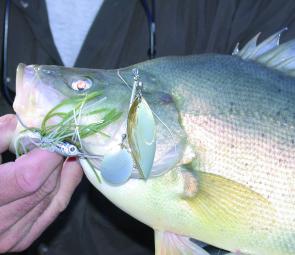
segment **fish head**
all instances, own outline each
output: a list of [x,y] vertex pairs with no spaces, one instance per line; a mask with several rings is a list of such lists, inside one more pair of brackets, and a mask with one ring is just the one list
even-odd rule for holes
[[[14,107],[15,111],[25,117],[26,114],[34,114],[36,121],[40,120],[48,111],[65,99],[77,96],[82,96],[97,91],[102,91],[103,96],[108,99],[104,101],[104,105],[113,105],[119,108],[121,108],[120,111],[128,112],[128,106],[126,109],[130,95],[126,86],[122,86],[122,83],[117,76],[115,71],[111,70],[94,70],[79,68],[69,68],[57,66],[29,65],[19,64],[17,69],[16,86],[16,97],[14,103]],[[98,97],[96,100],[102,99]]]
[[[119,149],[123,142],[124,137],[128,132],[128,125],[129,113],[133,112],[136,107],[130,108],[133,85],[136,77],[134,66],[118,70],[101,70],[40,65],[28,65],[20,64],[17,69],[16,86],[16,97],[14,103],[14,109],[21,121],[18,125],[17,132],[21,131],[25,127],[41,129],[42,133],[51,136],[50,132],[55,131],[52,126],[62,123],[64,117],[71,118],[71,123],[76,126],[91,127],[101,124],[101,129],[88,135],[82,134],[78,137],[84,152],[90,155],[104,155],[111,151]],[[166,155],[173,157],[166,151],[177,151],[176,161],[181,155],[176,148],[176,144],[180,143],[180,138],[182,130],[178,121],[178,115],[173,100],[169,94],[160,89],[161,85],[154,75],[147,73],[141,67],[140,74],[140,81],[144,81],[142,102],[145,109],[150,106],[152,110],[148,114],[142,112],[143,120],[141,128],[149,130],[149,122],[145,119],[147,115],[155,119],[157,131],[157,141],[151,139],[154,147],[152,153],[156,153],[156,160],[164,159]],[[169,129],[172,127],[177,134],[172,135]],[[88,100],[83,103],[84,98],[92,98]],[[71,132],[76,132],[74,125]],[[68,136],[66,141],[71,142]],[[48,119],[48,113],[52,114]],[[45,125],[43,119],[47,119]],[[135,146],[138,141],[134,141]]]
[[[98,135],[93,143],[93,137],[85,141],[91,152],[91,143],[95,145],[96,150],[91,153],[102,153],[101,151],[105,145],[113,141],[120,129],[121,129],[128,113],[129,100],[131,92],[129,88],[124,84],[118,76],[116,70],[94,70],[78,68],[69,68],[57,66],[29,65],[20,64],[17,69],[16,86],[16,96],[13,107],[25,126],[29,127],[40,128],[44,119],[48,112],[61,103],[67,101],[71,101],[72,98],[79,98],[83,99],[89,95],[94,95],[90,103],[81,107],[75,108],[75,99],[71,104],[67,104],[60,108],[58,112],[65,112],[71,115],[71,110],[82,111],[82,116],[88,106],[87,111],[91,111],[92,108],[101,109],[107,109],[115,111],[120,116],[114,121],[105,127],[103,131],[105,135]],[[80,124],[99,123],[106,114],[100,113],[86,116],[80,120]],[[47,122],[51,125],[58,124],[62,119],[54,117]],[[18,131],[24,128],[19,124]],[[121,135],[118,135],[117,144],[120,139]]]

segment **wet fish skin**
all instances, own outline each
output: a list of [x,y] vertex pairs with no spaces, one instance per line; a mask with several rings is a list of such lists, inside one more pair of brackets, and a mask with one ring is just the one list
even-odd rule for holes
[[[295,79],[275,70],[270,69],[252,61],[244,61],[238,57],[210,54],[196,56],[159,58],[119,70],[128,84],[132,84],[132,68],[138,68],[144,85],[143,95],[153,110],[170,129],[174,135],[173,140],[162,124],[158,123],[156,159],[160,160],[166,148],[173,148],[174,144],[184,140],[186,149],[178,153],[182,156],[169,172],[160,177],[146,180],[131,179],[122,186],[112,186],[105,182],[98,183],[84,160],[81,160],[86,175],[93,184],[97,188],[116,205],[134,217],[158,231],[165,231],[191,237],[230,251],[240,251],[246,254],[257,255],[290,255],[295,253],[295,143]],[[28,123],[37,127],[48,110],[63,99],[82,92],[73,91],[70,86],[71,80],[86,76],[92,78],[93,84],[89,91],[102,89],[107,99],[103,106],[111,106],[123,111],[122,118],[107,129],[115,141],[124,130],[123,119],[127,117],[130,92],[124,83],[119,78],[116,70],[107,71],[103,70],[71,69],[59,67],[40,66],[38,67],[21,67],[17,93],[14,110]],[[100,144],[85,139],[85,147],[92,153],[102,151],[111,141],[107,139]],[[49,96],[55,97],[44,101]]]

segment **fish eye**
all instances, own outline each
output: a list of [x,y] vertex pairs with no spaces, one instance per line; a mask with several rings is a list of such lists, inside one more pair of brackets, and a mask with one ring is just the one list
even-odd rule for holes
[[76,149],[74,146],[70,146],[69,150],[72,154],[73,153],[77,150]]
[[92,84],[92,81],[90,79],[86,78],[81,78],[83,79],[79,79],[72,81],[71,86],[73,90],[79,91],[83,91],[88,89],[91,88]]

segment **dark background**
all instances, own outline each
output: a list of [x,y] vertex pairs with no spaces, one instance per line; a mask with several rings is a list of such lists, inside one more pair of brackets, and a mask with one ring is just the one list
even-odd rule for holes
[[[156,0],[156,17],[157,27],[156,40],[157,56],[199,54],[208,52],[226,54],[230,54],[237,42],[244,44],[259,32],[263,32],[259,40],[263,39],[285,27],[290,29],[282,35],[281,42],[295,38],[295,0]],[[95,190],[84,180],[75,193],[69,207],[32,247],[25,254],[43,254],[118,254],[153,254],[153,231],[130,217],[114,206]],[[94,22],[75,65],[79,67],[96,68],[115,68],[127,66],[147,59],[148,39],[148,29],[146,17],[142,6],[139,0],[107,0],[103,5]],[[10,88],[14,91],[16,65],[21,62],[28,64],[47,64],[62,65],[61,61],[51,35],[47,17],[45,4],[43,0],[12,0],[8,46],[8,72],[11,79]],[[2,45],[3,26],[4,0],[0,0],[0,41]],[[13,111],[4,101],[0,95],[0,115]],[[5,154],[6,161],[11,156]],[[0,63],[2,63],[2,55],[0,55]]]

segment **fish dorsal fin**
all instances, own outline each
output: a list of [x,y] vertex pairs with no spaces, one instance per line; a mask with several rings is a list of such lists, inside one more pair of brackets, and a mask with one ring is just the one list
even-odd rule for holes
[[245,60],[252,60],[262,64],[273,69],[275,69],[285,73],[291,76],[295,77],[295,39],[289,41],[282,44],[279,43],[280,37],[283,32],[287,30],[287,27],[274,34],[265,40],[258,44],[256,43],[261,33],[259,33],[254,37],[239,51],[239,42],[236,46],[232,54],[240,57]]

